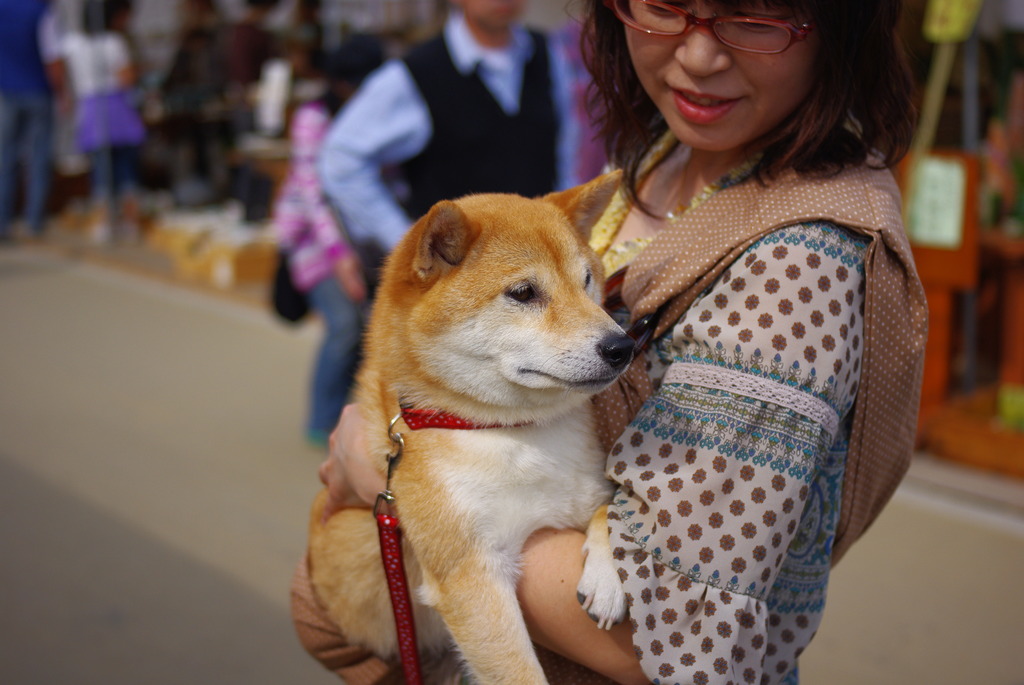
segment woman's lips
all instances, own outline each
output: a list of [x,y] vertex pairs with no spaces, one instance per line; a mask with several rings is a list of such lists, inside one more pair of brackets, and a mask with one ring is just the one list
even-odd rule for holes
[[726,115],[739,100],[723,98],[712,95],[698,93],[690,91],[674,90],[673,92],[676,108],[685,119],[696,124],[708,124],[713,123]]

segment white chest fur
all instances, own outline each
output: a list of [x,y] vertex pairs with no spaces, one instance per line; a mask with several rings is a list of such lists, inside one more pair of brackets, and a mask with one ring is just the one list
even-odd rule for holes
[[583,411],[550,425],[454,432],[451,441],[452,452],[449,458],[435,460],[433,469],[451,497],[457,511],[470,522],[481,540],[487,540],[496,552],[518,555],[526,538],[534,531],[546,527],[583,529],[597,507],[609,501],[611,486],[604,476],[604,456],[594,438],[589,418]]

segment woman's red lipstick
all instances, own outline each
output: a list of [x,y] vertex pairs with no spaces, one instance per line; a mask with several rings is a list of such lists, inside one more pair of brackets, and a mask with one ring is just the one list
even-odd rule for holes
[[674,90],[673,94],[676,108],[683,117],[694,124],[711,124],[725,116],[739,100],[735,99],[723,98],[714,95],[698,93],[693,91],[679,90]]

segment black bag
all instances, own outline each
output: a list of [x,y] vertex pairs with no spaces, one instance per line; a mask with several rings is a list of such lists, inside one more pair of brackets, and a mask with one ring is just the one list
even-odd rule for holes
[[288,265],[288,256],[284,250],[278,250],[278,261],[272,286],[271,298],[274,310],[280,318],[290,323],[299,323],[309,312],[310,306],[307,294],[297,289],[292,280]]

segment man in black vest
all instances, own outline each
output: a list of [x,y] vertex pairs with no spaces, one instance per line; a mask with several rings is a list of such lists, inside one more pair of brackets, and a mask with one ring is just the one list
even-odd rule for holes
[[[324,188],[339,211],[354,244],[369,243],[388,252],[418,217],[437,201],[476,192],[513,192],[533,196],[574,185],[573,162],[578,127],[572,119],[568,67],[543,36],[517,24],[527,0],[451,0],[452,8],[442,34],[413,48],[403,60],[391,60],[369,77],[332,126],[320,156],[319,170]],[[383,169],[400,169],[406,192],[397,194],[386,180]]]

